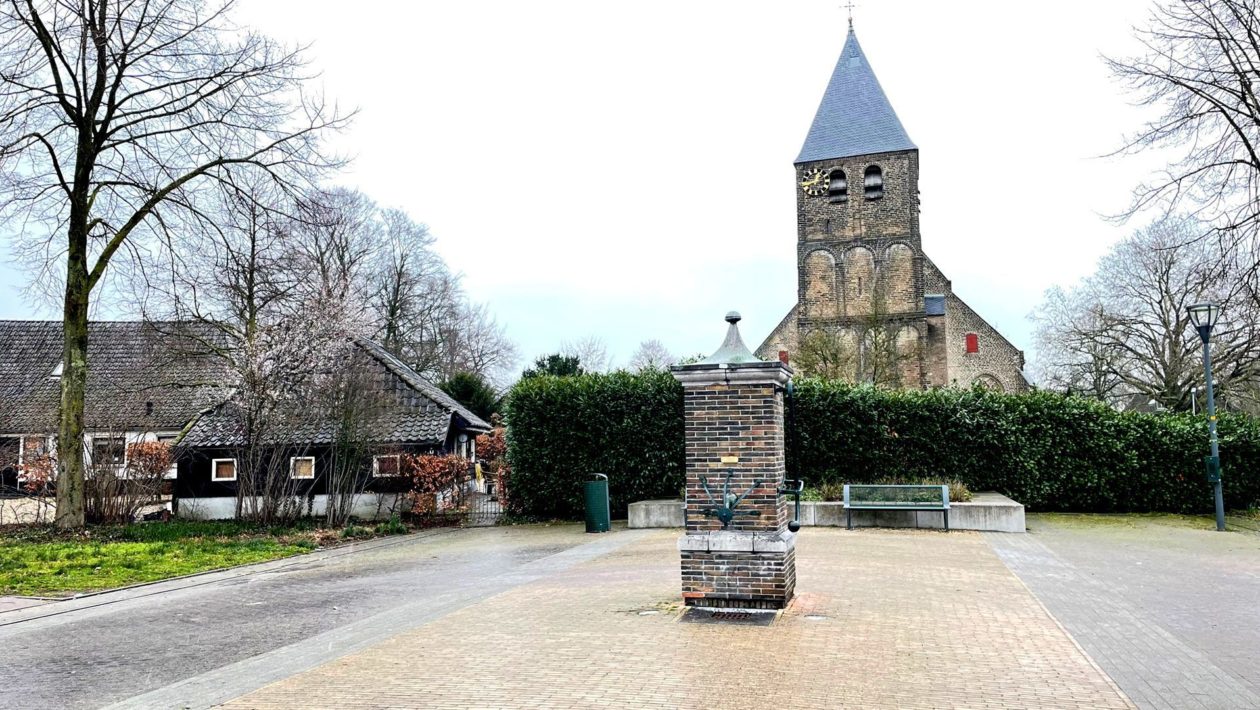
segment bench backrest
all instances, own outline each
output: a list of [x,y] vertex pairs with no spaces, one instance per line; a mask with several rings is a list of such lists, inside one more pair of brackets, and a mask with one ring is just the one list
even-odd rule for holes
[[846,485],[844,487],[844,505],[878,506],[882,505],[902,507],[924,506],[934,508],[949,507],[949,485]]

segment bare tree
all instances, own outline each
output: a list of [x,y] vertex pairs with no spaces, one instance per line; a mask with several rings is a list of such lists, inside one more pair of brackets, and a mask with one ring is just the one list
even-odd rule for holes
[[320,136],[343,121],[317,98],[302,93],[305,68],[300,52],[230,24],[231,0],[101,0],[89,3],[54,0],[11,0],[0,8],[0,219],[24,241],[23,253],[40,255],[44,272],[63,286],[64,354],[59,434],[57,523],[65,528],[83,525],[83,424],[88,312],[117,260],[142,257],[147,246],[177,231],[206,228],[209,218],[202,205],[203,187],[239,172],[255,171],[288,188],[302,184],[332,165],[319,151]]
[[1260,217],[1260,55],[1260,17],[1256,0],[1176,0],[1158,4],[1147,25],[1136,33],[1145,51],[1138,57],[1107,60],[1110,67],[1142,104],[1158,111],[1158,115],[1127,140],[1119,154],[1164,149],[1178,156],[1164,171],[1135,189],[1133,202],[1125,218],[1151,207],[1161,209],[1166,216],[1178,211],[1193,215],[1202,230],[1187,237],[1200,238],[1213,231],[1229,244],[1250,240],[1255,245]]
[[1039,383],[1043,386],[1106,401],[1115,401],[1124,390],[1122,381],[1118,374],[1123,356],[1114,343],[1094,336],[1105,329],[1103,311],[1095,307],[1090,294],[1080,289],[1069,292],[1056,285],[1047,291],[1044,301],[1033,318],[1038,324],[1036,335],[1038,356],[1035,367]]
[[384,215],[386,241],[374,279],[371,305],[378,321],[377,339],[386,350],[421,372],[433,372],[440,361],[439,324],[448,321],[458,304],[461,294],[457,280],[449,271],[444,261],[431,249],[434,240],[426,225],[414,221],[401,210],[387,210]]
[[832,330],[817,328],[804,333],[797,344],[797,351],[792,355],[793,364],[803,373],[824,379],[852,381],[856,379],[859,356],[858,347],[845,334]]
[[576,357],[584,371],[594,373],[607,371],[611,362],[607,350],[607,346],[603,339],[595,335],[590,335],[574,341],[566,341],[561,344],[561,354]]
[[1042,374],[1048,384],[1116,402],[1135,394],[1173,410],[1190,409],[1191,387],[1203,384],[1200,340],[1189,324],[1186,306],[1207,299],[1221,304],[1225,315],[1213,335],[1214,373],[1224,392],[1246,386],[1260,376],[1260,311],[1248,294],[1252,260],[1240,247],[1223,245],[1216,240],[1194,240],[1202,227],[1190,220],[1164,219],[1118,243],[1100,262],[1096,272],[1071,291],[1051,290],[1037,317],[1039,342],[1043,344]]
[[640,372],[651,370],[663,370],[678,360],[658,339],[651,339],[640,343],[630,360],[629,365],[632,370]]
[[374,443],[373,428],[387,403],[386,397],[374,380],[372,370],[367,366],[365,354],[357,348],[350,348],[342,364],[325,374],[318,385],[325,417],[334,433],[330,442],[327,466],[327,501],[324,521],[331,527],[340,527],[347,524],[353,512],[355,499],[366,489],[371,472],[371,456],[378,450]]
[[438,381],[445,381],[462,372],[478,375],[502,391],[506,386],[512,370],[519,359],[519,352],[514,342],[507,336],[505,327],[492,315],[487,304],[476,304],[464,300],[452,314],[453,319],[441,329],[441,346],[443,358]]
[[385,244],[385,235],[376,204],[361,192],[340,188],[316,190],[298,200],[298,217],[286,223],[290,231],[287,236],[296,253],[298,263],[293,266],[306,274],[299,282],[299,288],[316,289],[319,297],[362,309],[365,318],[371,295],[373,276]]
[[910,350],[897,341],[901,328],[897,323],[889,321],[883,284],[877,284],[872,293],[870,310],[843,326],[830,328],[818,328],[807,331],[800,337],[797,353],[792,356],[793,363],[804,373],[826,379],[835,379],[858,383],[869,383],[888,387],[919,386],[919,382],[903,382],[905,365],[918,358],[917,344]]
[[[332,374],[349,372],[342,366],[354,338],[371,334],[362,294],[369,258],[359,244],[356,220],[360,202],[356,196],[326,192],[296,199],[265,181],[222,182],[214,232],[181,235],[152,255],[139,298],[143,314],[159,328],[176,327],[198,355],[210,354],[222,364],[222,386],[231,399],[211,415],[228,433],[237,462],[237,515],[268,524],[294,518],[303,512],[289,468],[289,455],[302,455],[313,434],[329,416],[328,401],[339,382]],[[336,208],[348,206],[345,216]]]

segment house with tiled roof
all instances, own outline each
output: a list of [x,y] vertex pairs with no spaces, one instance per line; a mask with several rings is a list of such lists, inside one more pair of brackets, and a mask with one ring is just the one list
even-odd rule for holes
[[[87,464],[124,464],[131,444],[147,441],[175,442],[186,425],[203,409],[223,400],[229,393],[225,387],[226,371],[221,361],[207,354],[186,327],[168,323],[94,322],[89,325],[88,367],[84,420]],[[63,339],[61,321],[0,321],[0,469],[6,489],[16,486],[20,465],[53,450],[59,421]]]
[[[242,452],[266,448],[292,465],[292,493],[305,499],[307,512],[320,514],[328,489],[327,461],[339,424],[317,407],[307,409],[308,415],[282,429],[278,441],[248,442],[229,369],[214,351],[215,330],[191,323],[95,322],[89,325],[84,444],[89,464],[111,463],[123,467],[131,444],[148,441],[169,442],[178,455],[170,475],[175,513],[192,517],[233,517],[237,498],[250,493],[241,489]],[[361,339],[352,342],[345,366],[359,373],[358,388],[372,401],[354,432],[364,452],[361,469],[366,498],[379,505],[381,491],[398,489],[398,457],[405,453],[457,453],[473,457],[475,436],[492,427],[374,342]],[[9,487],[16,486],[21,463],[55,449],[60,397],[62,330],[60,321],[0,321],[0,468]]]
[[[399,474],[403,454],[453,453],[475,460],[475,436],[492,430],[489,424],[377,344],[365,339],[355,339],[342,368],[353,371],[360,404],[355,407],[353,424],[346,424],[343,411],[324,411],[316,403],[268,431],[266,442],[249,442],[242,407],[232,398],[196,416],[180,440],[179,474],[175,492],[176,513],[185,518],[232,518],[251,491],[241,489],[251,478],[246,473],[246,466],[271,466],[271,475],[286,479],[305,514],[320,515],[327,508],[336,456],[344,454],[347,425],[353,427],[353,454],[361,457],[352,505],[353,514],[361,518],[384,517],[396,506],[396,494],[407,486]],[[263,484],[261,475],[252,478],[255,487]],[[259,449],[264,449],[265,462],[259,459]]]

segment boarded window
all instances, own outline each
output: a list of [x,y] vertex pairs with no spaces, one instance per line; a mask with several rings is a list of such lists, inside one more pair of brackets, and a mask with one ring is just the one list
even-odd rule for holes
[[830,173],[828,192],[828,197],[830,202],[835,203],[846,202],[848,199],[848,189],[847,178],[843,170],[835,170]]
[[315,477],[314,470],[314,465],[315,461],[314,457],[295,457],[291,459],[291,477],[297,479],[312,479]]
[[376,476],[398,476],[400,469],[400,456],[396,454],[394,455],[386,455],[374,457],[374,463],[373,474]]
[[882,198],[884,194],[884,184],[881,167],[873,165],[866,168],[864,178],[864,184],[865,198],[869,200],[873,200]]
[[212,462],[212,479],[216,481],[229,481],[236,480],[236,459],[214,459]]
[[966,348],[966,352],[970,354],[974,353],[978,353],[979,349],[978,340],[978,335],[975,333],[967,333],[965,337]]

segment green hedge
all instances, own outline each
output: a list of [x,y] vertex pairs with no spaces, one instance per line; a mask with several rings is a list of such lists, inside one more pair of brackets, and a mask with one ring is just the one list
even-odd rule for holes
[[[797,384],[798,437],[787,453],[792,465],[799,464],[803,476],[823,482],[865,482],[885,475],[940,476],[960,479],[972,490],[998,490],[1035,510],[1091,512],[1210,512],[1212,504],[1210,485],[1205,481],[1203,457],[1208,451],[1205,419],[1191,415],[1122,413],[1094,400],[1040,392],[1006,396],[981,390],[888,391],[806,379]],[[1221,417],[1219,431],[1227,507],[1244,508],[1260,502],[1260,423],[1247,417]]]
[[542,518],[581,518],[583,513],[583,482],[596,472],[609,475],[613,518],[623,518],[631,501],[678,497],[683,485],[685,465],[681,385],[669,373],[655,372],[640,374],[618,373],[560,377],[545,375],[523,379],[514,386],[507,399],[508,455],[511,471],[508,480],[508,507],[513,514]]
[[[1188,415],[1121,413],[1093,400],[1039,392],[1009,396],[980,390],[895,391],[805,379],[796,382],[796,428],[788,440],[789,466],[798,467],[808,484],[866,482],[891,475],[959,478],[973,491],[999,490],[1034,510],[1093,512],[1211,512],[1211,490],[1203,475],[1208,433],[1203,418]],[[676,496],[683,483],[682,389],[667,373],[619,374],[523,380],[511,393],[508,410],[511,507],[515,513],[546,517],[581,517],[581,482],[588,471],[610,474],[615,518],[624,514],[629,501]],[[1260,423],[1248,417],[1223,416],[1219,425],[1227,507],[1244,508],[1260,504]]]

